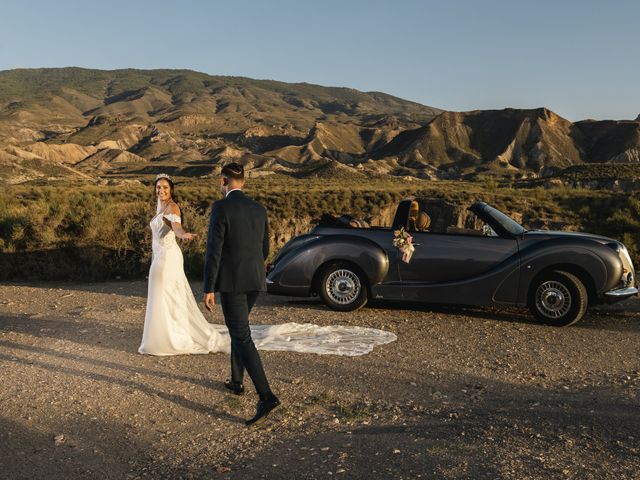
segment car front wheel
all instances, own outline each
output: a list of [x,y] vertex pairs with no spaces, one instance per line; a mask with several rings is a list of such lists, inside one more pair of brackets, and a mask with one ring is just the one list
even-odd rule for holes
[[585,315],[588,304],[588,295],[585,287],[581,280],[573,274],[563,271],[554,271],[545,275],[532,285],[529,297],[529,308],[538,320],[548,325],[557,326],[568,326],[578,321]]
[[319,295],[325,304],[333,310],[342,311],[352,311],[361,308],[367,303],[368,297],[368,293],[364,276],[359,270],[348,264],[335,264],[325,269],[320,278],[318,289]]

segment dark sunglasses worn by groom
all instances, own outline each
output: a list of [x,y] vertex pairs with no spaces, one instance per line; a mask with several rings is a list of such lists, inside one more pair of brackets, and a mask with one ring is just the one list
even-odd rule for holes
[[280,402],[270,389],[260,357],[252,339],[248,318],[260,291],[266,290],[264,263],[269,253],[268,222],[265,207],[246,196],[242,191],[245,182],[243,165],[231,163],[224,166],[221,171],[220,188],[225,197],[213,204],[209,225],[204,272],[204,304],[210,312],[215,306],[214,292],[219,292],[223,314],[231,339],[231,379],[225,382],[225,387],[237,394],[244,394],[243,377],[246,368],[259,396],[255,416],[244,423],[252,425],[264,419]]

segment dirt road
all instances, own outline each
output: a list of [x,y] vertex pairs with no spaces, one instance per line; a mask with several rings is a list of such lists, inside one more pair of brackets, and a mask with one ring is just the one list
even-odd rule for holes
[[[136,354],[142,331],[146,290],[144,281],[97,284],[0,285],[0,369],[1,375],[0,478],[232,478],[345,478],[368,479],[387,478],[640,479],[640,315],[637,302],[592,314],[574,327],[559,329],[536,325],[525,311],[421,307],[411,311],[396,304],[378,304],[347,315],[329,311],[316,302],[264,296],[260,299],[252,319],[254,323],[304,322],[368,326],[393,331],[399,340],[376,348],[370,355],[352,358],[280,352],[262,352],[272,386],[285,403],[262,428],[247,429],[241,421],[253,413],[255,396],[236,397],[225,393],[221,383],[229,374],[226,354],[152,358]],[[212,322],[223,323],[220,311],[209,317]]]

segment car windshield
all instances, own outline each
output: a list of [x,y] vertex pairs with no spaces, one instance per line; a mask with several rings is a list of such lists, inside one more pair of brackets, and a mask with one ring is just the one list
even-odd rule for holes
[[494,220],[508,232],[514,235],[520,235],[526,231],[523,226],[522,226],[507,215],[492,207],[488,205],[486,205],[484,210],[487,216],[491,217]]

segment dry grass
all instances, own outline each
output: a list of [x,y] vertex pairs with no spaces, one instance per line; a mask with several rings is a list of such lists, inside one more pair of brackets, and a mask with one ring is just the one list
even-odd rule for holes
[[[145,275],[149,265],[151,236],[148,223],[155,209],[152,187],[144,185],[99,186],[83,184],[42,186],[32,185],[14,186],[0,196],[0,278],[98,280],[119,277],[139,278]],[[346,213],[370,219],[379,214],[380,210],[412,194],[434,197],[467,204],[483,199],[504,211],[521,213],[524,224],[584,230],[611,236],[625,242],[636,259],[640,248],[640,195],[564,188],[547,189],[516,189],[474,182],[444,182],[385,180],[369,180],[349,185],[324,179],[295,179],[273,176],[248,182],[248,193],[267,207],[270,217],[273,253],[292,236],[308,230],[323,213],[338,215]],[[210,203],[220,196],[209,183],[185,180],[177,186],[177,196],[184,213],[186,228],[199,234],[196,241],[183,245],[186,272],[195,277],[201,276]]]

